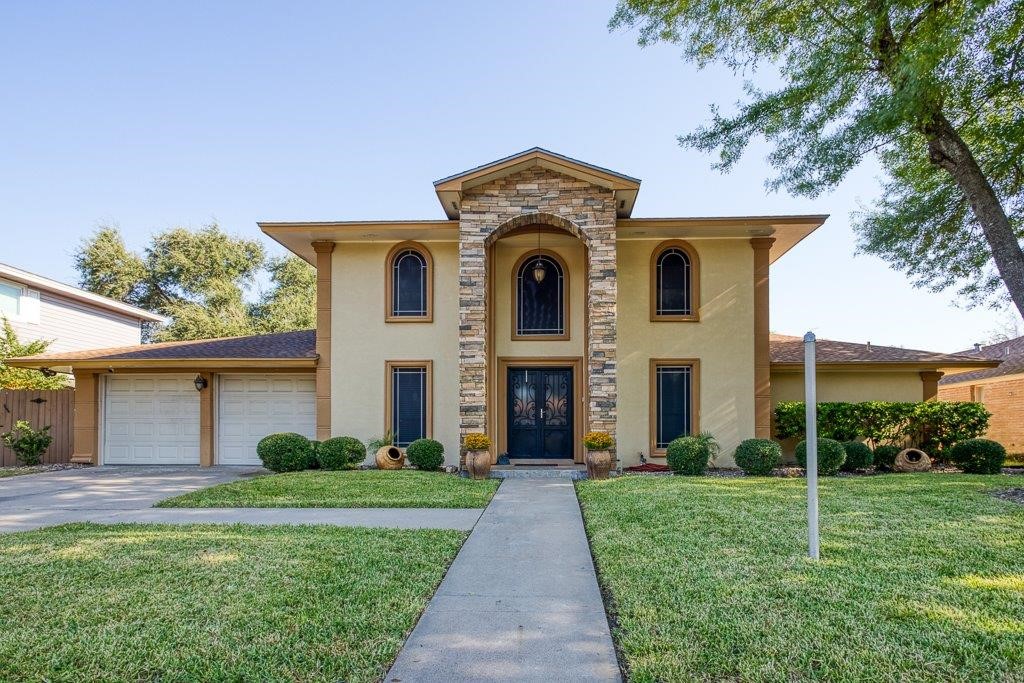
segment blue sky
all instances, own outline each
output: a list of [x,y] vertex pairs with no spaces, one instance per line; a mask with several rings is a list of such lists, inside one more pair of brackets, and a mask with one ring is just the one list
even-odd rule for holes
[[117,224],[135,249],[144,246],[150,233],[177,225],[198,227],[215,220],[229,232],[261,238],[255,221],[444,218],[430,182],[445,175],[537,145],[644,179],[633,216],[831,213],[828,223],[772,267],[772,330],[797,334],[812,328],[821,337],[940,350],[958,350],[984,338],[1008,313],[956,309],[954,293],[934,294],[912,288],[905,277],[874,257],[855,256],[849,213],[876,196],[878,169],[867,161],[833,193],[812,200],[765,192],[765,146],[754,147],[735,171],[725,176],[710,170],[710,157],[678,147],[674,138],[705,120],[710,103],[730,104],[740,97],[741,78],[719,68],[698,72],[671,45],[640,49],[631,33],[607,31],[614,2],[553,2],[235,3],[3,3],[0,11],[0,245],[0,260],[74,284],[74,246],[100,224]]

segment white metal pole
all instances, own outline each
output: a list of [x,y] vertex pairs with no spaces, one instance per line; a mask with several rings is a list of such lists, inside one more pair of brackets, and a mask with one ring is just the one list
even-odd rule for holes
[[807,478],[809,558],[819,560],[818,495],[818,485],[816,403],[816,362],[815,335],[809,331],[804,337],[804,367],[805,389]]

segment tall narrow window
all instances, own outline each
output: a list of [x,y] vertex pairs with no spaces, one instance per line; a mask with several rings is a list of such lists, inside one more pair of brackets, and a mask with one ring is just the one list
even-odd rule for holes
[[651,408],[652,454],[663,453],[670,442],[678,437],[694,434],[698,432],[697,417],[698,413],[696,404],[698,394],[697,369],[698,365],[696,360],[676,361],[651,361]]
[[567,337],[566,315],[567,279],[563,263],[553,254],[542,252],[533,252],[520,258],[514,270],[515,280],[514,337],[538,338]]
[[697,321],[697,310],[699,306],[699,272],[696,252],[688,243],[674,240],[662,244],[653,252],[651,279],[651,319],[658,321]]
[[432,290],[432,265],[429,253],[423,246],[410,242],[398,244],[389,253],[387,261],[387,322],[425,322],[431,320]]
[[392,433],[395,445],[405,447],[417,439],[430,437],[431,429],[431,364],[428,360],[418,362],[387,362],[387,416],[385,429]]

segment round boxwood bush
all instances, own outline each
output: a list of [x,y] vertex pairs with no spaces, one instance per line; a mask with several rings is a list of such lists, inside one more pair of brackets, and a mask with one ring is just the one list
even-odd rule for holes
[[846,456],[845,460],[842,466],[842,470],[851,472],[855,470],[859,470],[866,469],[872,465],[874,460],[873,452],[867,444],[857,441],[850,441],[842,443]]
[[949,450],[946,456],[948,460],[962,469],[965,473],[982,474],[999,474],[1006,459],[1006,451],[1002,445],[989,439],[976,438],[966,440],[956,444]]
[[894,445],[880,445],[875,448],[873,452],[873,460],[874,464],[877,469],[892,470],[894,465],[895,459],[898,454],[902,449]]
[[745,474],[752,476],[762,476],[770,474],[780,461],[783,454],[778,443],[769,439],[747,439],[740,443],[735,452],[734,457],[737,466],[741,468]]
[[266,468],[274,472],[300,471],[310,468],[314,460],[314,448],[309,439],[297,433],[276,433],[263,438],[257,445],[257,453]]
[[441,443],[432,439],[423,438],[413,441],[406,449],[406,456],[409,462],[421,470],[433,471],[439,469],[444,461],[444,449]]
[[710,460],[712,447],[708,439],[697,436],[683,436],[670,442],[666,450],[667,463],[676,475],[701,475],[705,473]]
[[[818,447],[818,474],[823,476],[834,475],[839,471],[846,459],[846,453],[842,443],[832,439],[821,438],[817,439]],[[796,445],[795,454],[797,463],[806,470],[807,464],[807,447],[806,440],[802,440]]]
[[349,436],[342,436],[328,439],[319,444],[317,451],[317,459],[322,469],[330,470],[353,469],[366,458],[366,448],[360,440]]

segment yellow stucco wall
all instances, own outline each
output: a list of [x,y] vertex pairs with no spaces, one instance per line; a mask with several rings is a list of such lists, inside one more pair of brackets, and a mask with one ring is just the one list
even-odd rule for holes
[[700,322],[650,322],[650,256],[660,242],[652,240],[618,241],[618,409],[617,430],[618,454],[624,466],[638,464],[640,452],[649,456],[649,367],[651,358],[696,358],[700,360],[700,404],[699,429],[713,433],[723,450],[715,464],[726,466],[733,465],[732,454],[738,442],[754,436],[753,260],[753,250],[747,240],[692,240],[700,259],[701,295]]
[[338,243],[333,253],[332,270],[332,313],[331,426],[333,436],[350,435],[365,441],[378,436],[384,431],[385,403],[385,362],[401,360],[433,360],[433,437],[444,445],[446,462],[455,465],[459,460],[458,407],[458,251],[456,242],[423,242],[433,257],[434,279],[433,323],[385,323],[385,262],[388,252],[395,242],[374,243]]
[[[922,380],[917,371],[899,372],[818,372],[816,386],[818,402],[905,401],[922,401]],[[772,372],[772,406],[781,401],[804,401],[804,378],[802,373],[780,372]]]

